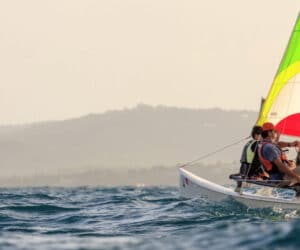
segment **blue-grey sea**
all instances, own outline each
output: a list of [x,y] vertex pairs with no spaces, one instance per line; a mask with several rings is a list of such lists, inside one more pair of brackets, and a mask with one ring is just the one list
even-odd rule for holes
[[133,187],[99,188],[82,187],[76,188],[28,188],[0,189],[1,204],[0,209],[0,249],[57,249],[158,249],[299,249],[300,243],[300,212],[268,209],[249,209],[237,203],[229,202],[215,204],[203,199],[185,199],[180,196],[177,188],[161,187]]

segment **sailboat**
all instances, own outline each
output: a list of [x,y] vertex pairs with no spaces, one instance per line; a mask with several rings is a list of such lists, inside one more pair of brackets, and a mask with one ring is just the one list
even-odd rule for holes
[[[300,139],[300,14],[299,14],[293,29],[291,36],[272,84],[269,93],[262,103],[256,125],[261,125],[266,122],[273,123],[280,134],[289,140]],[[202,197],[212,201],[218,202],[230,199],[235,200],[249,207],[254,208],[276,207],[281,208],[300,209],[300,190],[294,189],[295,195],[284,197],[269,195],[258,194],[249,192],[237,192],[232,188],[223,186],[205,179],[190,172],[184,167],[179,167],[180,192],[182,196],[189,197]],[[264,183],[256,183],[253,180],[252,183],[257,184],[264,185]]]

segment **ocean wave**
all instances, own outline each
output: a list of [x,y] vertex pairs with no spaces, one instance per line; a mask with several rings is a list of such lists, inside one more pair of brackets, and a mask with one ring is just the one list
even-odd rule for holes
[[0,248],[13,249],[128,249],[136,248],[143,249],[161,248],[166,249],[194,249],[205,248],[222,249],[233,248],[238,249],[281,248],[296,249],[299,243],[300,221],[299,211],[295,210],[265,209],[250,209],[234,201],[228,201],[220,203],[213,203],[203,199],[188,199],[180,197],[177,188],[157,187],[142,187],[90,188],[86,187],[72,188],[46,188],[10,189],[2,189],[0,211]]

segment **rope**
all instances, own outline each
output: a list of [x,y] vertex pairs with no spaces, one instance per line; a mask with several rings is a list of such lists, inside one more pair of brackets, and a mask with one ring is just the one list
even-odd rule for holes
[[251,138],[251,136],[247,136],[249,137],[244,138],[230,144],[223,146],[223,147],[216,150],[208,153],[196,159],[186,163],[180,166],[180,168],[182,168],[193,164],[201,160],[206,158],[219,152],[224,151],[224,150],[240,143],[250,138]]

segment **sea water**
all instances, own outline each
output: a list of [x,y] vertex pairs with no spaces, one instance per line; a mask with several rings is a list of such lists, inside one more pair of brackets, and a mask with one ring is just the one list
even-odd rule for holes
[[186,199],[179,196],[178,188],[158,187],[138,187],[94,188],[82,187],[76,188],[28,188],[0,189],[1,202],[0,207],[0,249],[125,249],[245,249],[298,249],[300,242],[300,213],[295,210],[249,209],[243,205],[231,201],[215,204],[203,199]]

